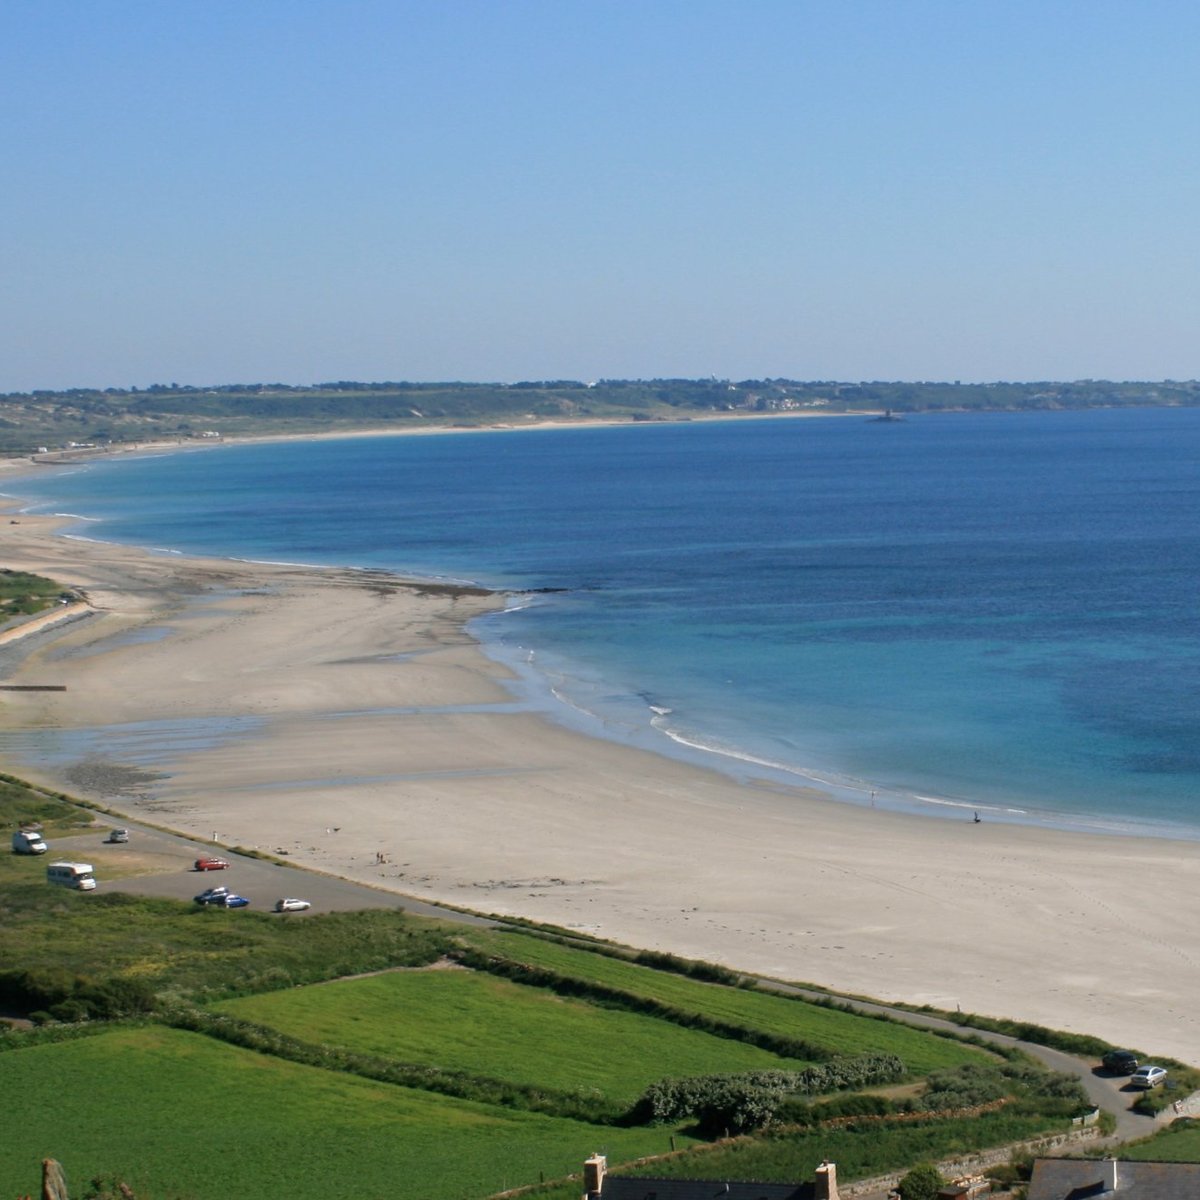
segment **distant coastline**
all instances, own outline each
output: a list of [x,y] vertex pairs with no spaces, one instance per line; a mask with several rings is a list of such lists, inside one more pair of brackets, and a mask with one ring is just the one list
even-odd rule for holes
[[0,455],[25,455],[94,446],[272,436],[355,435],[385,431],[527,428],[566,423],[655,422],[726,417],[838,414],[865,417],[886,413],[1053,411],[1121,407],[1200,406],[1200,381],[1083,381],[1055,382],[808,381],[777,378],[737,381],[710,379],[542,380],[503,383],[342,381],[308,386],[279,384],[153,385],[147,388],[80,388],[0,394]]

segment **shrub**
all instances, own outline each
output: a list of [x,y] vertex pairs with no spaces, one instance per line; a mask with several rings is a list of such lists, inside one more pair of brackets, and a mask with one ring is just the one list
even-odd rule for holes
[[49,1020],[74,1021],[93,1019],[109,1019],[152,1012],[156,1005],[156,996],[152,989],[142,981],[115,976],[99,979],[76,975],[58,968],[0,971],[0,1002],[15,1010],[28,1012],[33,1021]]
[[87,1020],[90,1014],[87,1004],[78,998],[70,998],[53,1005],[49,1010],[49,1015],[56,1021],[66,1023],[77,1023]]
[[728,968],[699,960],[689,960],[669,953],[654,951],[639,951],[631,960],[637,964],[659,970],[682,975],[702,981],[718,983],[738,987],[743,979],[738,973]]
[[1142,1091],[1132,1105],[1132,1111],[1148,1116],[1154,1116],[1163,1111],[1172,1104],[1176,1097],[1161,1087]]
[[630,1123],[675,1123],[694,1117],[705,1136],[725,1132],[741,1132],[767,1124],[777,1115],[787,1097],[803,1093],[816,1094],[848,1086],[859,1086],[890,1082],[904,1075],[903,1061],[892,1055],[868,1055],[831,1062],[799,1071],[764,1071],[659,1080],[646,1090],[630,1112]]
[[900,1181],[899,1190],[903,1200],[935,1200],[938,1192],[945,1184],[945,1179],[934,1165],[929,1163],[922,1163],[913,1167]]
[[1081,1111],[1091,1106],[1079,1081],[1070,1075],[1049,1071],[1026,1061],[1014,1061],[994,1065],[974,1064],[931,1072],[927,1079],[926,1091],[913,1103],[917,1111],[940,1111],[971,1108],[1014,1094],[1036,1096],[1042,1099],[1062,1102],[1063,1106]]

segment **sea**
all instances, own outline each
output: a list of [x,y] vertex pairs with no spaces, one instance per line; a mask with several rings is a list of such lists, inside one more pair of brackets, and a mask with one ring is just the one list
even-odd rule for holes
[[386,569],[409,576],[481,584],[507,593],[507,607],[471,625],[487,652],[515,669],[514,700],[584,732],[687,758],[748,781],[817,786],[846,803],[913,811],[947,819],[1020,822],[1091,831],[1200,839],[1200,409],[1163,408],[1023,413],[925,413],[890,422],[854,417],[740,419],[209,445],[48,468],[7,485],[28,512],[71,514],[70,536],[137,545],[156,553]]

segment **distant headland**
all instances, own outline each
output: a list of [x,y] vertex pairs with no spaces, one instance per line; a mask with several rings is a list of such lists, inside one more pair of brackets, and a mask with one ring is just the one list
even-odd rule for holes
[[1200,381],[1118,382],[1098,380],[1063,382],[879,382],[800,381],[780,378],[748,380],[666,378],[643,380],[540,380],[509,383],[332,381],[305,386],[274,383],[208,385],[155,384],[145,388],[72,388],[0,395],[0,454],[14,455],[149,442],[454,428],[519,428],[542,424],[676,421],[720,417],[787,415],[880,415],[897,420],[908,414],[962,411],[1019,411],[1115,407],[1194,406],[1200,404]]

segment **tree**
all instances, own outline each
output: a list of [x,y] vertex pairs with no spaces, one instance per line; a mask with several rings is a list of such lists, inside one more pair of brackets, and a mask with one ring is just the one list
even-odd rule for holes
[[903,1200],[935,1200],[938,1192],[944,1185],[946,1180],[932,1163],[922,1163],[913,1167],[900,1182],[899,1190]]

